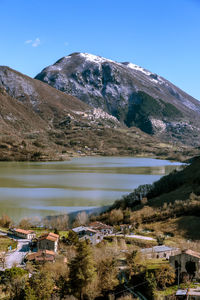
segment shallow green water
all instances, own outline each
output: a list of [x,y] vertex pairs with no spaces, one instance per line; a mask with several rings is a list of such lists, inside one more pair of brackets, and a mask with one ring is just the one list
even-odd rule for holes
[[121,198],[121,196],[129,193],[140,184],[151,183],[157,180],[162,176],[167,174],[181,164],[167,161],[148,158],[118,157],[85,157],[83,158],[75,158],[70,161],[62,162],[35,162],[31,163],[25,162],[0,162],[0,214],[7,214],[16,221],[24,217],[43,216],[59,214],[111,204],[117,199]]

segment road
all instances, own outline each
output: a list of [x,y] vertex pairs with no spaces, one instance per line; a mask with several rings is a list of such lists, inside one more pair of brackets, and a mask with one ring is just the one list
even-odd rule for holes
[[127,238],[134,238],[144,240],[153,241],[157,241],[153,238],[145,236],[137,235],[131,234],[133,235],[126,235]]
[[5,268],[11,268],[14,266],[21,266],[23,265],[23,261],[25,256],[28,252],[29,250],[29,246],[30,240],[22,239],[18,239],[17,242],[18,242],[17,249],[14,251],[8,252],[5,259]]
[[5,258],[5,268],[11,268],[14,266],[22,266],[25,255],[27,254],[29,250],[29,246],[30,240],[22,239],[20,239],[13,235],[8,234],[2,231],[0,231],[0,235],[9,236],[7,237],[12,238],[18,242],[17,249],[14,251],[8,251]]
[[139,235],[131,234],[127,235],[126,233],[126,235],[122,234],[111,234],[106,236],[110,236],[114,237],[113,236],[117,237],[121,237],[132,238],[144,240],[151,241],[156,241],[155,239],[150,237]]

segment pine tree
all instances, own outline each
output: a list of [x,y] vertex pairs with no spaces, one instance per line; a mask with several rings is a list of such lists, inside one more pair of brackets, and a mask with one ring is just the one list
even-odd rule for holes
[[91,255],[90,247],[86,242],[82,242],[78,244],[77,249],[77,254],[74,259],[70,262],[69,267],[70,271],[69,276],[69,287],[71,291],[72,294],[80,299],[83,299],[83,296],[84,290],[91,281],[95,272],[94,262]]

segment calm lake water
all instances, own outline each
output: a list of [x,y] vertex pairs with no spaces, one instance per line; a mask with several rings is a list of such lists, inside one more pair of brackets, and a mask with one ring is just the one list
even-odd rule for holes
[[118,157],[86,157],[82,158],[74,158],[70,161],[60,162],[0,162],[0,215],[7,214],[16,221],[22,218],[35,216],[42,217],[49,215],[57,215],[69,212],[112,204],[116,199],[120,199],[124,195],[130,193],[133,189],[142,184],[151,183],[157,180],[164,175],[181,165],[180,163],[148,158]]

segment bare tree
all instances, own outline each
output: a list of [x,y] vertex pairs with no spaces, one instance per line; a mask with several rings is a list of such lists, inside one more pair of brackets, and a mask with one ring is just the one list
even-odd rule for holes
[[78,213],[75,220],[74,225],[76,226],[87,225],[89,218],[88,220],[88,216],[86,212],[84,211],[79,213]]

